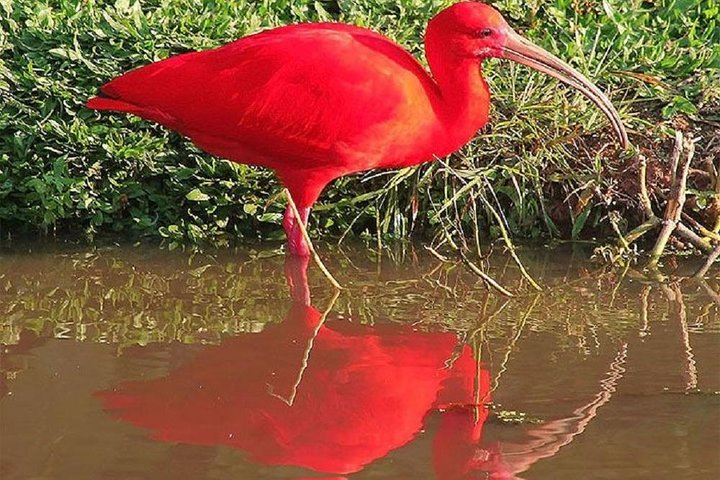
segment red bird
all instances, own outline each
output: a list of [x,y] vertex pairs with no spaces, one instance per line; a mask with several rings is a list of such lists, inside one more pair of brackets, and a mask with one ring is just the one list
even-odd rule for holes
[[[406,167],[446,156],[466,144],[488,120],[490,92],[482,76],[481,61],[490,57],[511,59],[552,76],[579,90],[596,104],[609,119],[624,147],[628,143],[627,136],[618,114],[606,96],[584,76],[565,63],[516,34],[496,10],[479,2],[460,2],[440,12],[428,24],[425,39],[425,51],[431,75],[409,53],[385,37],[369,30],[339,23],[311,23],[286,26],[251,35],[215,49],[176,56],[139,68],[112,80],[101,88],[102,95],[88,100],[88,108],[128,112],[159,123],[189,137],[201,150],[234,161],[273,169],[293,197],[305,225],[313,203],[327,184],[338,177],[370,169]],[[291,253],[301,256],[309,252],[290,207],[283,218]]]

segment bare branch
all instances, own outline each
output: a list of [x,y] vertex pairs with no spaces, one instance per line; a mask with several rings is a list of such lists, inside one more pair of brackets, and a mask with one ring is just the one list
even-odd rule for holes
[[718,244],[710,254],[703,265],[693,276],[693,278],[703,279],[707,273],[712,265],[720,256],[720,244]]
[[678,131],[676,134],[676,147],[673,153],[673,165],[676,165],[675,158],[675,151],[680,151],[679,156],[683,149],[686,150],[685,162],[683,162],[679,176],[674,172],[673,176],[674,180],[663,218],[663,227],[660,233],[653,249],[650,255],[649,266],[656,266],[672,233],[676,230],[685,203],[686,197],[687,179],[690,165],[694,154],[694,144],[691,139],[687,139],[683,140],[682,133]]

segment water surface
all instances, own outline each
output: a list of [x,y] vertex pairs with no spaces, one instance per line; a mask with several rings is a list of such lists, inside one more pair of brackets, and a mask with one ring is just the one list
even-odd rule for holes
[[441,478],[603,479],[720,478],[720,321],[718,295],[720,280],[649,283],[633,272],[610,271],[588,261],[589,252],[534,250],[522,252],[527,268],[546,289],[534,293],[506,257],[493,255],[488,271],[518,296],[510,300],[490,291],[464,268],[412,250],[378,256],[364,249],[326,252],[327,264],[346,288],[337,297],[316,269],[261,249],[192,254],[147,247],[77,248],[18,246],[0,251],[0,477],[4,479],[178,479]]

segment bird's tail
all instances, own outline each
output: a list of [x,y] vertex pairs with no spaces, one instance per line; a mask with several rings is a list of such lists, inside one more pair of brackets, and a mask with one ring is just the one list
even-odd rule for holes
[[161,124],[170,126],[174,124],[174,118],[167,114],[156,109],[133,104],[120,99],[112,98],[101,95],[91,98],[86,102],[85,106],[90,109],[108,111],[117,111],[129,113],[154,121]]
[[96,110],[104,110],[119,111],[131,113],[139,113],[142,108],[124,101],[106,97],[98,96],[99,97],[94,97],[88,100],[85,105],[88,108]]

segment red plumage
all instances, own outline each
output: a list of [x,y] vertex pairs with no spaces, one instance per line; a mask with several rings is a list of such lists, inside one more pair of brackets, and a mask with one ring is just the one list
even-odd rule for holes
[[90,108],[125,111],[159,123],[186,135],[199,147],[213,154],[235,161],[272,168],[289,187],[297,204],[302,207],[310,207],[326,183],[340,176],[373,168],[406,165],[448,154],[439,139],[439,126],[433,113],[433,101],[439,101],[439,89],[412,56],[379,34],[343,24],[302,24],[283,27],[246,37],[217,49],[180,55],[136,69],[107,83],[101,90],[108,98],[94,98],[87,103]]
[[[558,77],[580,74],[522,39],[510,29],[497,11],[477,2],[464,2],[445,9],[430,21],[425,38],[425,49],[432,76],[404,49],[378,33],[349,25],[330,23],[301,24],[282,27],[245,37],[213,50],[183,54],[136,69],[105,84],[101,90],[104,96],[88,100],[88,108],[129,112],[180,132],[209,153],[235,161],[272,168],[289,190],[304,220],[323,188],[337,177],[369,169],[410,166],[448,155],[468,141],[488,120],[489,92],[481,74],[480,61],[491,56],[507,56]],[[293,254],[307,255],[307,248],[289,209],[284,222]],[[582,76],[570,83],[588,94],[598,95]]]

